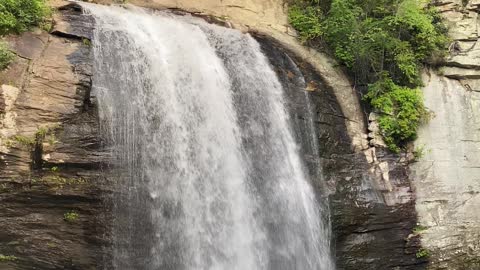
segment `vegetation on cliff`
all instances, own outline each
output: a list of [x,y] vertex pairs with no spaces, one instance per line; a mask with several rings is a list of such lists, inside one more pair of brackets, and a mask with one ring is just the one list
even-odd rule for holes
[[[27,30],[34,26],[39,26],[44,22],[44,18],[50,14],[50,10],[46,4],[45,0],[0,0],[0,37],[9,34],[18,34]],[[6,68],[13,58],[13,54],[9,51],[4,43],[0,41],[0,70]]]
[[435,64],[443,58],[447,41],[446,30],[435,10],[424,1],[410,0],[333,0],[329,1],[309,0],[296,0],[291,6],[289,13],[290,22],[298,32],[302,41],[313,46],[328,47],[339,61],[349,69],[354,79],[355,85],[362,93],[373,109],[380,114],[379,124],[386,142],[391,150],[398,152],[402,144],[415,138],[417,129],[422,119],[428,116],[418,87],[422,85],[420,74],[423,64]]

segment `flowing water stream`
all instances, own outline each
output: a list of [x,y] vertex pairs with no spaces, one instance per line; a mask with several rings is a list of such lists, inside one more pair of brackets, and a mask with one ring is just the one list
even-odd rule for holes
[[301,161],[298,145],[293,138],[282,87],[258,43],[250,36],[237,31],[210,24],[189,16],[178,16],[163,12],[154,13],[136,8],[107,7],[90,4],[81,4],[96,20],[93,42],[94,66],[93,88],[98,100],[102,128],[116,158],[117,179],[113,213],[113,267],[118,270],[149,269],[222,270],[318,270],[334,270],[329,247],[329,229],[322,221],[320,208]]

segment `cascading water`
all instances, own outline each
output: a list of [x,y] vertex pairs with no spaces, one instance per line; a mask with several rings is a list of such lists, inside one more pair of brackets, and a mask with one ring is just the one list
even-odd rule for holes
[[102,125],[117,159],[117,191],[114,196],[113,247],[113,268],[123,270],[137,269],[240,270],[289,270],[334,269],[330,254],[328,226],[323,225],[316,199],[303,168],[297,145],[293,139],[285,106],[282,87],[256,41],[251,37],[234,30],[208,24],[199,19],[186,16],[176,16],[165,12],[149,13],[144,10],[81,4],[96,20],[93,43],[95,59],[93,85],[98,101]]

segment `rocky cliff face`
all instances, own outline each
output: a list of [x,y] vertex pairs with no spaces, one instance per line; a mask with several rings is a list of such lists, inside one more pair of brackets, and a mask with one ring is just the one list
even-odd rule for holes
[[[478,226],[479,160],[479,94],[477,50],[477,13],[479,4],[473,1],[463,7],[462,1],[437,1],[452,25],[453,35],[458,42],[452,45],[452,56],[440,77],[432,72],[426,76],[425,96],[427,105],[437,116],[421,130],[418,145],[424,145],[425,157],[413,166],[413,173],[409,175],[409,165],[413,158],[411,154],[393,155],[386,152],[376,133],[374,117],[370,117],[369,133],[366,118],[354,90],[346,77],[327,56],[301,46],[288,26],[284,0],[257,1],[204,1],[130,0],[135,4],[156,8],[182,9],[200,15],[214,15],[225,21],[226,25],[254,33],[278,74],[286,90],[297,136],[320,197],[330,199],[334,239],[333,247],[339,269],[424,269],[430,260],[432,269],[478,269]],[[94,23],[74,5],[68,5],[63,1],[52,1],[59,10],[52,33],[36,32],[8,38],[11,46],[18,56],[11,67],[0,74],[0,202],[0,226],[7,229],[0,231],[0,254],[13,255],[18,259],[0,261],[0,269],[87,269],[99,269],[109,261],[109,200],[112,181],[108,176],[109,157],[107,149],[103,149],[99,130],[95,99],[90,93],[91,77],[90,30]],[[314,132],[316,140],[309,139]]]
[[412,167],[417,199],[416,207],[422,230],[422,244],[430,255],[431,264],[429,269],[480,269],[480,96],[480,60],[479,23],[480,1],[458,1],[436,1],[448,24],[453,41],[450,47],[450,56],[444,66],[436,71],[429,71],[424,76],[425,85],[424,94],[426,105],[432,113],[432,118],[420,131],[415,147],[422,149],[423,157]]
[[56,17],[57,26],[64,25],[62,29],[56,27],[52,35],[41,30],[7,38],[8,43],[17,56],[13,64],[0,74],[1,87],[0,92],[0,203],[0,254],[15,257],[0,258],[0,269],[95,269],[103,259],[105,240],[106,209],[105,205],[106,195],[104,176],[99,171],[107,157],[101,149],[101,141],[98,135],[97,114],[90,93],[91,60],[89,44],[77,33],[80,28],[70,27],[69,21],[77,21],[79,11],[66,7]]

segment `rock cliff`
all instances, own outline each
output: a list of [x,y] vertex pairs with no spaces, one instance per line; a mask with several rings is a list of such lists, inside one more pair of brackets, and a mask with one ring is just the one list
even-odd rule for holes
[[[449,23],[454,41],[451,47],[451,56],[441,71],[425,73],[425,100],[435,117],[422,128],[416,145],[424,148],[424,157],[410,168],[412,154],[393,155],[387,152],[376,134],[374,115],[367,119],[355,91],[348,79],[329,57],[299,44],[287,22],[286,5],[283,0],[254,1],[222,0],[195,1],[183,0],[130,0],[130,4],[159,9],[171,9],[177,12],[190,12],[197,16],[214,16],[228,26],[252,33],[257,39],[276,70],[289,98],[289,107],[295,121],[295,129],[316,188],[320,197],[329,197],[334,240],[333,247],[339,269],[449,269],[479,269],[479,208],[480,142],[480,87],[477,21],[480,1],[436,1]],[[90,46],[90,31],[95,23],[76,6],[59,0],[51,3],[58,10],[53,30],[49,33],[38,31],[7,39],[18,57],[7,70],[0,73],[0,202],[0,226],[5,229],[0,232],[0,254],[16,256],[15,260],[0,261],[0,269],[94,269],[109,268],[110,186],[115,179],[108,174],[109,160],[108,149],[104,149],[99,131],[95,97],[90,92],[92,70]],[[316,143],[309,140],[311,133],[316,134]],[[314,122],[307,121],[307,114],[313,116]],[[110,0],[99,0],[95,2],[109,4]]]
[[101,140],[98,134],[97,115],[94,102],[90,97],[91,73],[90,47],[69,25],[69,21],[76,21],[80,12],[66,6],[56,18],[56,24],[67,26],[63,30],[55,29],[51,35],[40,30],[6,38],[17,57],[8,69],[0,73],[1,88],[0,93],[0,201],[2,206],[0,210],[0,254],[11,257],[0,259],[0,269],[96,269],[103,259],[102,251],[107,245],[104,237],[107,211],[105,206],[106,194],[104,177],[99,170],[107,156],[101,149]]
[[479,23],[480,1],[435,1],[449,27],[452,43],[450,47],[450,55],[442,68],[426,72],[424,76],[424,95],[426,105],[432,113],[432,119],[420,129],[416,147],[423,153],[418,163],[413,165],[412,169],[417,200],[416,207],[422,231],[422,244],[429,254],[431,262],[430,269],[480,269],[480,119],[480,60]]

